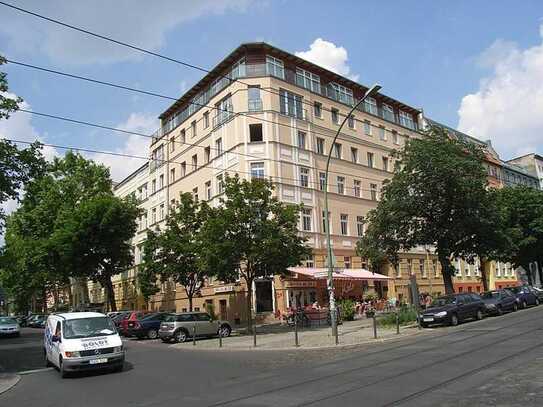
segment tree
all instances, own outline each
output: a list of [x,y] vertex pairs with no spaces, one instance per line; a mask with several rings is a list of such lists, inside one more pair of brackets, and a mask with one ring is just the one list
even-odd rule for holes
[[149,231],[144,246],[144,255],[139,277],[143,295],[146,299],[158,291],[155,284],[158,278],[164,282],[169,280],[181,285],[185,290],[189,303],[189,311],[193,310],[193,298],[200,293],[206,278],[212,275],[212,271],[207,261],[208,244],[214,244],[206,238],[206,224],[215,211],[204,202],[196,202],[190,193],[181,193],[179,202],[166,219],[166,228],[162,231]]
[[442,267],[442,274],[446,292],[454,293],[452,279],[454,271],[450,260],[457,257],[472,258],[477,236],[480,236],[480,220],[484,213],[486,173],[483,163],[483,151],[477,145],[456,138],[452,138],[441,128],[431,128],[421,139],[409,139],[403,150],[394,154],[398,158],[392,179],[384,185],[378,208],[370,212],[368,229],[376,247],[380,247],[383,252],[393,254],[399,251],[408,251],[414,247],[427,245],[434,246]]
[[55,242],[62,260],[74,267],[72,275],[84,277],[99,283],[105,289],[107,302],[111,311],[116,311],[115,295],[111,278],[115,275],[130,268],[133,264],[133,256],[130,241],[137,229],[136,219],[140,216],[140,209],[132,198],[122,199],[109,193],[104,193],[92,197],[81,202],[67,219],[62,228],[55,231],[52,238]]
[[298,232],[298,225],[300,206],[283,204],[272,195],[273,186],[264,179],[242,180],[236,175],[225,179],[225,195],[218,210],[218,214],[209,225],[209,234],[215,237],[215,242],[209,249],[208,260],[222,281],[235,281],[239,276],[244,280],[246,287],[246,299],[248,323],[248,330],[252,331],[252,305],[253,283],[256,278],[290,274],[286,268],[300,264],[301,260],[310,253],[310,249],[304,245],[305,240]]

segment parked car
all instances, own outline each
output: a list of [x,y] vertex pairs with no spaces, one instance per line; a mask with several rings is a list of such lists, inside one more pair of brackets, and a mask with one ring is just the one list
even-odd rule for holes
[[0,336],[20,336],[20,328],[19,324],[15,318],[11,317],[0,316]]
[[420,315],[422,327],[427,327],[432,324],[447,324],[455,327],[459,322],[472,318],[479,320],[484,317],[485,305],[479,295],[472,293],[461,293],[447,296],[438,297],[433,300],[430,306]]
[[503,289],[496,290],[488,291],[482,293],[481,296],[482,299],[485,304],[486,313],[490,315],[502,315],[504,311],[517,311],[518,307],[518,304],[515,296],[509,292]]
[[110,317],[118,330],[120,329],[120,325],[122,321],[123,320],[129,317],[129,316],[131,312],[129,311],[122,311],[124,312],[119,312],[119,313],[112,317]]
[[129,323],[138,320],[151,313],[150,311],[131,311],[121,320],[118,326],[119,333],[123,336],[129,336],[128,329],[128,327]]
[[219,336],[226,337],[230,336],[232,329],[228,321],[214,320],[208,313],[196,312],[183,313],[173,314],[165,318],[164,322],[161,323],[158,334],[163,342],[168,342],[172,341],[179,342],[185,342],[188,338],[193,337],[195,331],[196,337],[213,336]]
[[142,318],[137,320],[128,322],[128,336],[134,336],[140,339],[145,338],[154,339],[158,339],[158,332],[160,328],[161,324],[168,316],[173,315],[170,313],[160,312],[146,315]]
[[539,305],[540,301],[537,295],[527,286],[517,286],[515,287],[511,287],[504,289],[510,292],[516,297],[518,306],[523,309],[527,308],[527,306],[532,305]]
[[542,288],[531,286],[533,287],[529,287],[532,291],[538,298],[540,303],[543,303],[543,289],[540,289]]
[[45,323],[47,319],[47,315],[34,315],[30,321],[31,322],[28,322],[27,326],[35,328],[43,328],[45,327]]

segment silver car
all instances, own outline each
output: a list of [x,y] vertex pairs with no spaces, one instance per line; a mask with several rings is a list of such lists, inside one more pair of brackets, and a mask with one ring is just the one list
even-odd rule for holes
[[0,316],[0,336],[20,336],[20,328],[19,324],[15,318],[10,317],[6,317]]
[[161,324],[158,334],[163,342],[168,342],[172,341],[180,343],[194,336],[199,337],[206,337],[217,336],[228,337],[231,333],[232,329],[229,323],[225,321],[215,320],[207,313],[199,312],[188,312],[169,315]]

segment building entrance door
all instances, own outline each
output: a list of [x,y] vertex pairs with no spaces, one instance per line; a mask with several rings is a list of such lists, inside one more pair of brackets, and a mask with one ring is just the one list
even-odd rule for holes
[[227,303],[226,299],[222,299],[220,300],[219,301],[219,309],[220,319],[223,320],[228,320],[227,309]]
[[273,312],[273,304],[272,281],[270,280],[267,279],[263,280],[259,280],[255,281],[255,292],[256,306],[255,308],[257,313],[266,312]]

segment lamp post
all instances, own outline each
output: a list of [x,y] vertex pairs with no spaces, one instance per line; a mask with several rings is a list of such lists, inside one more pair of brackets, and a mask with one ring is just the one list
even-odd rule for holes
[[353,107],[343,120],[340,125],[332,141],[328,155],[326,164],[324,190],[325,217],[326,229],[326,238],[328,262],[328,279],[329,305],[331,317],[332,334],[335,339],[335,343],[338,344],[337,319],[337,311],[334,297],[333,276],[333,266],[332,254],[329,217],[328,204],[328,188],[329,168],[332,154],[334,149],[335,143],[345,123],[349,118],[357,107],[361,105],[367,97],[377,92],[382,88],[379,84],[373,85]]

